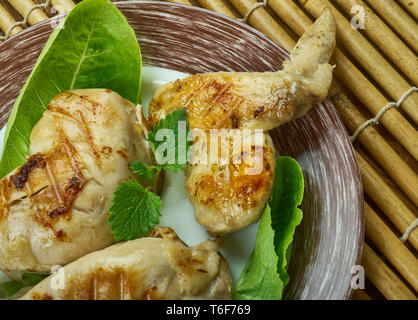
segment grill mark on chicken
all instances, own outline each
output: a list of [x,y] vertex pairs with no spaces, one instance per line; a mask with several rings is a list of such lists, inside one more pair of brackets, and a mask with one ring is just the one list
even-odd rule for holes
[[63,203],[63,199],[60,188],[57,182],[56,181],[54,173],[48,163],[46,163],[44,170],[45,170],[45,174],[49,181],[49,186],[53,191],[54,192],[59,203]]
[[50,295],[46,294],[42,294],[35,292],[34,291],[31,295],[31,298],[34,300],[54,300]]
[[214,103],[224,103],[229,100],[231,99],[231,95],[230,90],[232,86],[232,83],[222,83],[218,82],[216,79],[206,85],[204,89],[210,92],[211,92],[211,88],[212,89],[216,91],[209,97],[208,98],[208,104],[210,105]]
[[118,154],[122,157],[126,159],[128,159],[128,155],[126,151],[119,149],[115,152]]
[[73,203],[75,199],[75,198],[80,191],[84,183],[84,182],[81,175],[77,175],[73,177],[72,177],[67,185],[64,190],[64,200],[63,202],[64,204],[57,207],[49,212],[48,215],[52,218],[65,213],[69,210]]
[[164,228],[156,227],[150,234],[156,235],[121,243],[90,254],[65,266],[65,287],[61,289],[54,289],[50,284],[55,280],[51,277],[44,280],[29,291],[22,299],[43,299],[48,298],[70,300],[150,300],[173,299],[231,299],[232,282],[228,266],[224,258],[217,251],[218,247],[214,241],[207,241],[193,247],[188,247],[182,242],[171,228]]
[[10,210],[10,206],[9,201],[10,196],[11,182],[6,178],[1,181],[1,194],[0,213],[0,221],[8,216]]
[[[257,206],[265,191],[270,189],[272,183],[273,173],[270,169],[270,165],[269,161],[272,161],[274,152],[271,148],[264,146],[262,150],[263,158],[263,171],[257,175],[244,175],[245,163],[239,165],[232,163],[228,165],[229,174],[227,176],[223,173],[225,169],[218,171],[218,175],[209,174],[201,177],[199,182],[195,186],[194,198],[198,199],[204,204],[208,206],[213,207],[220,211],[225,209],[231,201],[237,202],[240,207],[244,210]],[[252,152],[251,157],[257,149],[252,146]],[[241,152],[241,157],[245,156],[244,152]]]
[[[15,175],[10,176],[10,178],[4,178],[0,183],[1,187],[0,188],[1,197],[0,210],[0,220],[7,217],[10,210],[10,205],[14,204],[17,201],[25,198],[29,196],[33,193],[32,189],[27,181],[31,172],[36,168],[42,168],[46,165],[45,161],[41,155],[34,155],[29,157],[25,164],[20,167]],[[24,189],[22,196],[18,198],[13,201],[10,201],[10,196],[15,190]]]
[[[126,276],[124,268],[116,268],[108,270],[102,268],[98,268],[87,275],[82,275],[78,278],[73,278],[65,285],[65,293],[62,299],[67,300],[122,300],[131,299],[133,287],[133,282],[129,283],[129,277]],[[31,294],[31,299],[38,300],[53,300],[53,298],[46,294],[41,294],[34,290]],[[149,294],[152,294],[152,290],[150,290]]]
[[26,183],[29,175],[31,171],[35,168],[41,168],[45,167],[46,164],[43,158],[39,155],[32,155],[26,162],[19,170],[17,174],[10,177],[10,179],[14,184],[17,189],[22,189],[23,187]]
[[[23,200],[28,197],[29,204],[32,209],[32,218],[45,228],[51,230],[57,239],[61,240],[65,240],[65,233],[61,230],[56,230],[54,226],[58,218],[71,219],[70,210],[78,194],[82,189],[86,181],[78,167],[75,149],[61,132],[60,137],[61,141],[56,150],[50,155],[36,154],[30,157],[17,171],[17,173],[1,181],[1,192],[0,219],[6,218],[10,211],[10,206],[15,205],[18,200]],[[20,190],[22,190],[22,195],[15,199],[11,200],[11,196]]]
[[87,140],[89,144],[93,154],[96,158],[99,164],[100,162],[100,154],[97,150],[97,146],[94,143],[93,138],[91,134],[90,129],[83,115],[79,110],[78,113],[80,117],[80,122],[82,125],[83,133],[84,131]]
[[65,293],[63,297],[64,300],[129,300],[133,296],[133,292],[136,283],[132,275],[126,275],[127,271],[122,268],[112,268],[108,269],[98,268],[97,269],[87,274],[83,274],[78,278],[73,278],[66,284]]
[[[80,128],[89,144],[92,153],[100,165],[100,152],[98,152],[98,148],[95,144],[89,127],[81,111],[77,110],[72,114],[64,110],[58,106],[51,104],[48,105],[48,110],[61,114],[74,120],[80,125]],[[94,115],[96,114],[96,110],[98,106],[96,103],[89,99],[85,96],[80,96],[81,99],[88,102],[91,109]],[[61,94],[66,95],[67,99],[71,98],[74,94],[67,92]],[[75,116],[76,113],[79,116]]]
[[[49,189],[53,191],[52,194],[48,191],[42,192],[36,195],[31,195],[31,202],[33,206],[44,205],[58,203],[53,209],[38,208],[35,213],[36,220],[46,227],[51,228],[56,236],[62,239],[64,235],[62,231],[53,229],[58,217],[62,217],[68,220],[71,219],[70,210],[78,194],[86,182],[81,172],[78,167],[74,148],[65,137],[61,137],[62,141],[59,148],[55,153],[57,158],[63,157],[66,168],[71,170],[70,177],[63,181],[57,182],[56,176],[59,176],[61,173],[54,172],[53,167],[49,165],[49,161],[52,165],[56,163],[53,158],[47,158],[45,168],[45,173],[49,180]],[[49,198],[54,194],[56,198]]]
[[182,90],[182,94],[180,96],[180,101],[182,101],[182,107],[186,107],[187,108],[192,102],[195,98],[197,94],[197,93],[201,92],[201,90],[205,84],[204,82],[200,82],[198,86],[193,90],[187,90],[187,82],[185,85],[184,84],[182,88],[186,88],[186,90]]

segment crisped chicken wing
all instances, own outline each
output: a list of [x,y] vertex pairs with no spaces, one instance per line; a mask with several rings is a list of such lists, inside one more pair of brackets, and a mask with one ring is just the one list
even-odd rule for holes
[[76,299],[103,300],[174,299],[231,299],[231,293],[232,281],[226,260],[217,251],[217,245],[212,241],[207,241],[194,247],[187,247],[171,228],[155,228],[152,234],[148,237],[117,244],[100,251],[89,254],[66,266],[55,274],[45,279],[24,295],[21,299],[64,299],[69,300]]
[[[326,98],[331,83],[333,67],[328,62],[335,46],[335,22],[328,8],[308,31],[300,39],[285,65],[283,71],[260,73],[242,73],[224,72],[193,75],[181,80],[165,84],[157,90],[149,106],[149,122],[154,125],[174,110],[186,107],[190,127],[208,132],[213,129],[260,129],[267,131],[304,115],[317,103]],[[271,143],[265,143],[263,147],[267,155],[261,158],[264,169],[255,175],[245,175],[238,167],[201,164],[197,163],[190,165],[186,171],[186,186],[190,198],[194,206],[197,220],[212,233],[226,233],[240,229],[257,220],[263,211],[272,189],[273,167]],[[253,144],[254,149],[262,146]]]
[[132,177],[128,164],[136,160],[149,164],[153,163],[152,153],[148,148],[141,123],[142,119],[138,118],[135,106],[110,90],[94,89],[66,91],[52,99],[42,118],[31,132],[30,155],[25,164],[15,170],[0,181],[0,270],[49,271],[52,266],[65,264],[95,250],[101,249],[113,243],[114,239],[107,222],[111,197],[116,187],[121,181]]

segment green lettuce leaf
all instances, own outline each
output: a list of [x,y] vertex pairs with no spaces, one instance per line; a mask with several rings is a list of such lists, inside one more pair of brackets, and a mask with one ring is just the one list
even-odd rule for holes
[[10,298],[11,297],[17,293],[23,288],[36,285],[37,284],[41,281],[47,277],[47,275],[43,275],[34,273],[25,273],[22,275],[22,279],[21,281],[17,281],[13,280],[1,283],[0,286],[0,293],[3,292],[3,293],[6,298]]
[[256,239],[255,248],[237,283],[234,293],[234,299],[245,300],[278,300],[282,299],[283,291],[289,281],[289,277],[287,273],[287,262],[286,253],[293,240],[295,229],[301,222],[303,216],[302,211],[297,207],[302,203],[304,184],[302,171],[297,161],[289,157],[281,157],[276,160],[274,184],[271,198],[262,216]]
[[53,31],[27,81],[15,103],[8,122],[5,138],[3,156],[0,162],[0,177],[4,176],[25,161],[25,157],[29,152],[29,142],[32,129],[42,116],[52,98],[59,93],[65,90],[87,88],[107,88],[119,93],[123,97],[137,105],[140,89],[141,63],[141,53],[134,32],[121,12],[109,0],[84,0],[69,13],[64,22]]
[[268,205],[261,219],[257,235],[255,248],[236,285],[234,295],[234,299],[239,300],[280,300],[284,285],[277,271],[278,259],[277,255],[275,251],[274,242],[275,233],[272,227],[271,211]]
[[298,207],[302,203],[304,187],[303,173],[298,163],[295,159],[288,157],[279,157],[276,162],[275,179],[272,193],[272,197],[269,203],[272,214],[272,226],[275,232],[274,242],[277,256],[278,256],[278,271],[285,287],[289,281],[289,277],[287,273],[287,264],[286,253],[293,240],[293,236],[296,228],[301,222],[303,217],[303,213]]

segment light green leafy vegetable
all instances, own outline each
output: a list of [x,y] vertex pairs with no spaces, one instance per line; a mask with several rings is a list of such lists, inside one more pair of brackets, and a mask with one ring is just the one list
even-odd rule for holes
[[303,217],[303,213],[298,207],[302,203],[304,187],[303,174],[301,169],[297,161],[289,157],[279,157],[276,162],[275,179],[272,193],[272,197],[269,203],[271,208],[272,216],[272,226],[275,233],[274,241],[276,251],[278,258],[278,271],[285,287],[289,281],[289,277],[287,273],[287,265],[286,252],[293,240],[293,236],[296,228],[301,222]]
[[14,280],[1,283],[0,284],[0,292],[4,292],[3,293],[6,298],[10,298],[11,297],[17,293],[23,288],[36,285],[38,283],[47,277],[47,275],[43,275],[34,273],[24,273],[22,276],[22,280],[20,281],[16,281]]
[[141,61],[140,50],[134,32],[121,12],[109,0],[84,0],[71,11],[66,18],[64,23],[54,30],[46,44],[32,72],[15,103],[9,119],[5,136],[4,150],[0,165],[0,176],[2,177],[23,163],[29,151],[29,140],[32,129],[42,116],[52,98],[62,91],[73,89],[88,88],[106,88],[114,91],[133,103],[137,104],[140,91]]
[[268,205],[261,219],[257,235],[255,248],[237,283],[234,294],[234,299],[245,300],[280,300],[284,285],[277,271],[278,259],[274,245],[274,231],[271,226],[271,211]]
[[295,228],[300,224],[303,215],[301,210],[297,208],[302,202],[304,185],[302,171],[297,161],[289,157],[280,157],[276,161],[274,184],[272,196],[261,219],[256,240],[255,248],[237,283],[234,293],[234,299],[251,300],[278,300],[282,299],[283,291],[289,281],[289,277],[287,273],[287,264],[286,253],[293,239]]

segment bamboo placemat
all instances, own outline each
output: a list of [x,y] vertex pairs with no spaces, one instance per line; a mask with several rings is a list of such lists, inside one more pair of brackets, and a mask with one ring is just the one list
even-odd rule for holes
[[[337,48],[333,58],[336,65],[334,80],[330,92],[330,96],[349,133],[357,135],[352,138],[364,186],[365,197],[366,242],[362,262],[366,275],[365,290],[354,290],[353,299],[416,299],[418,288],[418,262],[417,258],[418,240],[417,216],[418,198],[418,94],[413,87],[418,85],[418,0],[266,0],[258,2],[253,0],[170,0],[179,3],[198,6],[239,19],[262,32],[290,52],[297,40],[325,7],[331,6],[338,28]],[[67,12],[75,6],[74,0],[0,0],[0,41],[12,36],[26,28],[58,13]],[[354,29],[349,21],[360,23],[363,15],[365,29]]]

